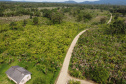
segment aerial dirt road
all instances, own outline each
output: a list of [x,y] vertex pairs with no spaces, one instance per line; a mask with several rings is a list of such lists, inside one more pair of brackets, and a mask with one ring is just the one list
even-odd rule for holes
[[[94,82],[88,80],[87,82],[87,80],[83,80],[77,79],[73,77],[71,77],[68,73],[68,69],[70,61],[71,56],[74,48],[76,44],[76,43],[78,40],[80,36],[81,35],[89,29],[85,29],[87,30],[84,30],[77,35],[74,39],[70,46],[68,51],[64,60],[64,62],[59,75],[57,81],[56,79],[56,84],[67,84],[68,80],[73,80],[82,82],[80,83],[83,84],[94,84]],[[112,18],[112,13],[110,19],[107,24],[109,24],[111,22]]]
[[110,19],[107,24],[111,23],[112,17],[112,13]]
[[[72,78],[68,75],[68,69],[70,61],[70,60],[72,53],[73,50],[76,44],[76,43],[78,40],[80,36],[81,35],[85,32],[87,31],[85,30],[84,30],[81,32],[76,36],[71,44],[67,53],[62,67],[57,81],[56,84],[67,84],[67,81],[70,79]],[[85,81],[86,84],[92,84],[92,83]],[[84,81],[84,80],[83,79],[83,81]]]

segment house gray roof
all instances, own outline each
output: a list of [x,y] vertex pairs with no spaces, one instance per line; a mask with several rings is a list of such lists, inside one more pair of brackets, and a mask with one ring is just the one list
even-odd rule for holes
[[6,74],[18,83],[20,83],[20,82],[24,77],[25,75],[32,74],[30,72],[23,68],[18,66],[12,66],[8,71],[7,69]]

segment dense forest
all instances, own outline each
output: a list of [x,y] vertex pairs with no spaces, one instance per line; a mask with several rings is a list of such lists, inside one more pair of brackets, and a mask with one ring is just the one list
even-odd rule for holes
[[[125,59],[126,51],[126,42],[125,44],[126,35],[125,37],[126,31],[126,6],[106,5],[94,5],[74,4],[52,3],[42,3],[20,2],[0,2],[0,61],[0,83],[5,84],[13,84],[13,81],[9,80],[6,75],[5,72],[12,66],[18,65],[25,68],[32,73],[32,79],[26,83],[29,84],[54,84],[57,77],[62,66],[63,61],[67,51],[72,41],[77,34],[81,31],[88,28],[91,29],[81,36],[74,50],[70,65],[69,70],[70,75],[78,78],[85,79],[83,78],[91,79],[98,83],[108,83],[108,84],[112,83],[121,84],[125,83],[126,79],[125,74],[126,76],[126,57]],[[107,25],[106,24],[112,14],[114,17],[111,24]],[[106,74],[101,75],[103,72]],[[95,31],[94,28],[98,28]]]

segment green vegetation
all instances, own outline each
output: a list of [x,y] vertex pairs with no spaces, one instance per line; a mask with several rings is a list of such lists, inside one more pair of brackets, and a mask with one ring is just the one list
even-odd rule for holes
[[[70,69],[70,75],[83,79],[88,78],[93,80],[99,83],[125,83],[125,59],[126,49],[125,38],[126,40],[125,31],[125,21],[119,18],[123,11],[120,6],[92,5],[83,5],[71,4],[49,3],[34,3],[4,2],[0,2],[0,38],[0,84],[14,84],[14,82],[9,80],[6,75],[5,72],[12,66],[18,65],[25,68],[32,73],[32,79],[26,83],[29,84],[54,84],[55,81],[59,73],[63,61],[67,51],[74,37],[81,31],[87,28],[98,28],[104,27],[104,25],[109,18],[110,14],[109,10],[116,15],[115,19],[107,28],[107,33],[102,30],[93,30],[93,34],[90,30],[81,36],[75,49],[71,60]],[[71,80],[68,84],[80,84],[80,82],[75,82]],[[117,8],[119,14],[115,14],[115,9]],[[113,30],[116,26],[115,32]],[[108,32],[112,32],[112,36],[110,33]],[[124,33],[121,36],[120,33]],[[115,24],[119,23],[119,25]],[[124,7],[126,6],[121,6]]]
[[[33,83],[34,80],[36,80],[41,77],[40,81],[41,83],[41,79],[47,78],[46,79],[46,84],[54,83],[55,81],[54,77],[55,79],[57,76],[57,74],[60,69],[62,63],[67,50],[71,42],[77,33],[82,30],[87,26],[83,24],[72,23],[70,22],[64,22],[60,24],[54,25],[46,25],[46,23],[42,23],[42,26],[40,23],[37,25],[32,25],[32,20],[27,20],[27,23],[25,27],[22,26],[23,21],[18,22],[14,22],[10,23],[10,27],[9,25],[2,25],[2,29],[0,31],[1,32],[0,35],[1,36],[0,41],[1,42],[0,47],[0,67],[1,65],[0,72],[0,80],[2,83],[7,82],[9,83],[7,84],[11,84],[11,82],[7,80],[4,80],[7,78],[5,74],[5,71],[11,66],[18,65],[28,69],[32,74],[32,80],[31,80],[27,83],[29,84]],[[39,20],[39,22],[44,21],[49,21],[45,18],[38,18]],[[78,27],[79,25],[79,29],[78,31]]]
[[79,81],[70,80],[69,79],[68,84],[81,84]]
[[33,20],[34,25],[37,25],[38,23],[38,17],[34,17]]
[[121,19],[123,18],[119,18],[114,20],[113,20],[111,24],[105,29],[107,34],[112,34],[110,35],[119,34],[126,34],[126,25],[125,20]]
[[82,78],[82,79],[86,77],[87,79],[91,79],[99,83],[109,83],[124,84],[126,80],[125,76],[126,68],[126,56],[125,58],[126,52],[126,46],[125,48],[126,42],[126,36],[125,34],[113,35],[105,34],[105,33],[104,29],[99,29],[101,30],[96,29],[98,30],[89,30],[80,37],[76,46],[73,53],[70,65],[69,74],[75,77]]

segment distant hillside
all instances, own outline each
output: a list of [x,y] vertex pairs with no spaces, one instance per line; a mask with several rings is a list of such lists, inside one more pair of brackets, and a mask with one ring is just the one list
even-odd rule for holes
[[[76,3],[81,4],[105,4],[118,5],[126,5],[126,0],[106,0],[92,1],[87,1],[81,2],[79,3],[73,0],[67,0],[69,1],[59,2],[55,2],[56,3],[69,3],[78,4]],[[0,0],[1,1],[13,1],[11,0]],[[23,0],[19,2],[23,2],[25,1]],[[29,2],[30,1],[26,1],[24,2]],[[17,0],[17,1],[18,1],[19,0]],[[52,3],[52,2],[51,1],[51,3]],[[53,3],[54,3],[54,2],[53,2]]]
[[62,2],[65,3],[78,3],[72,0],[70,0],[68,1]]
[[106,4],[119,5],[126,5],[126,0],[100,0],[98,1],[91,2],[89,1],[81,2],[81,4]]

